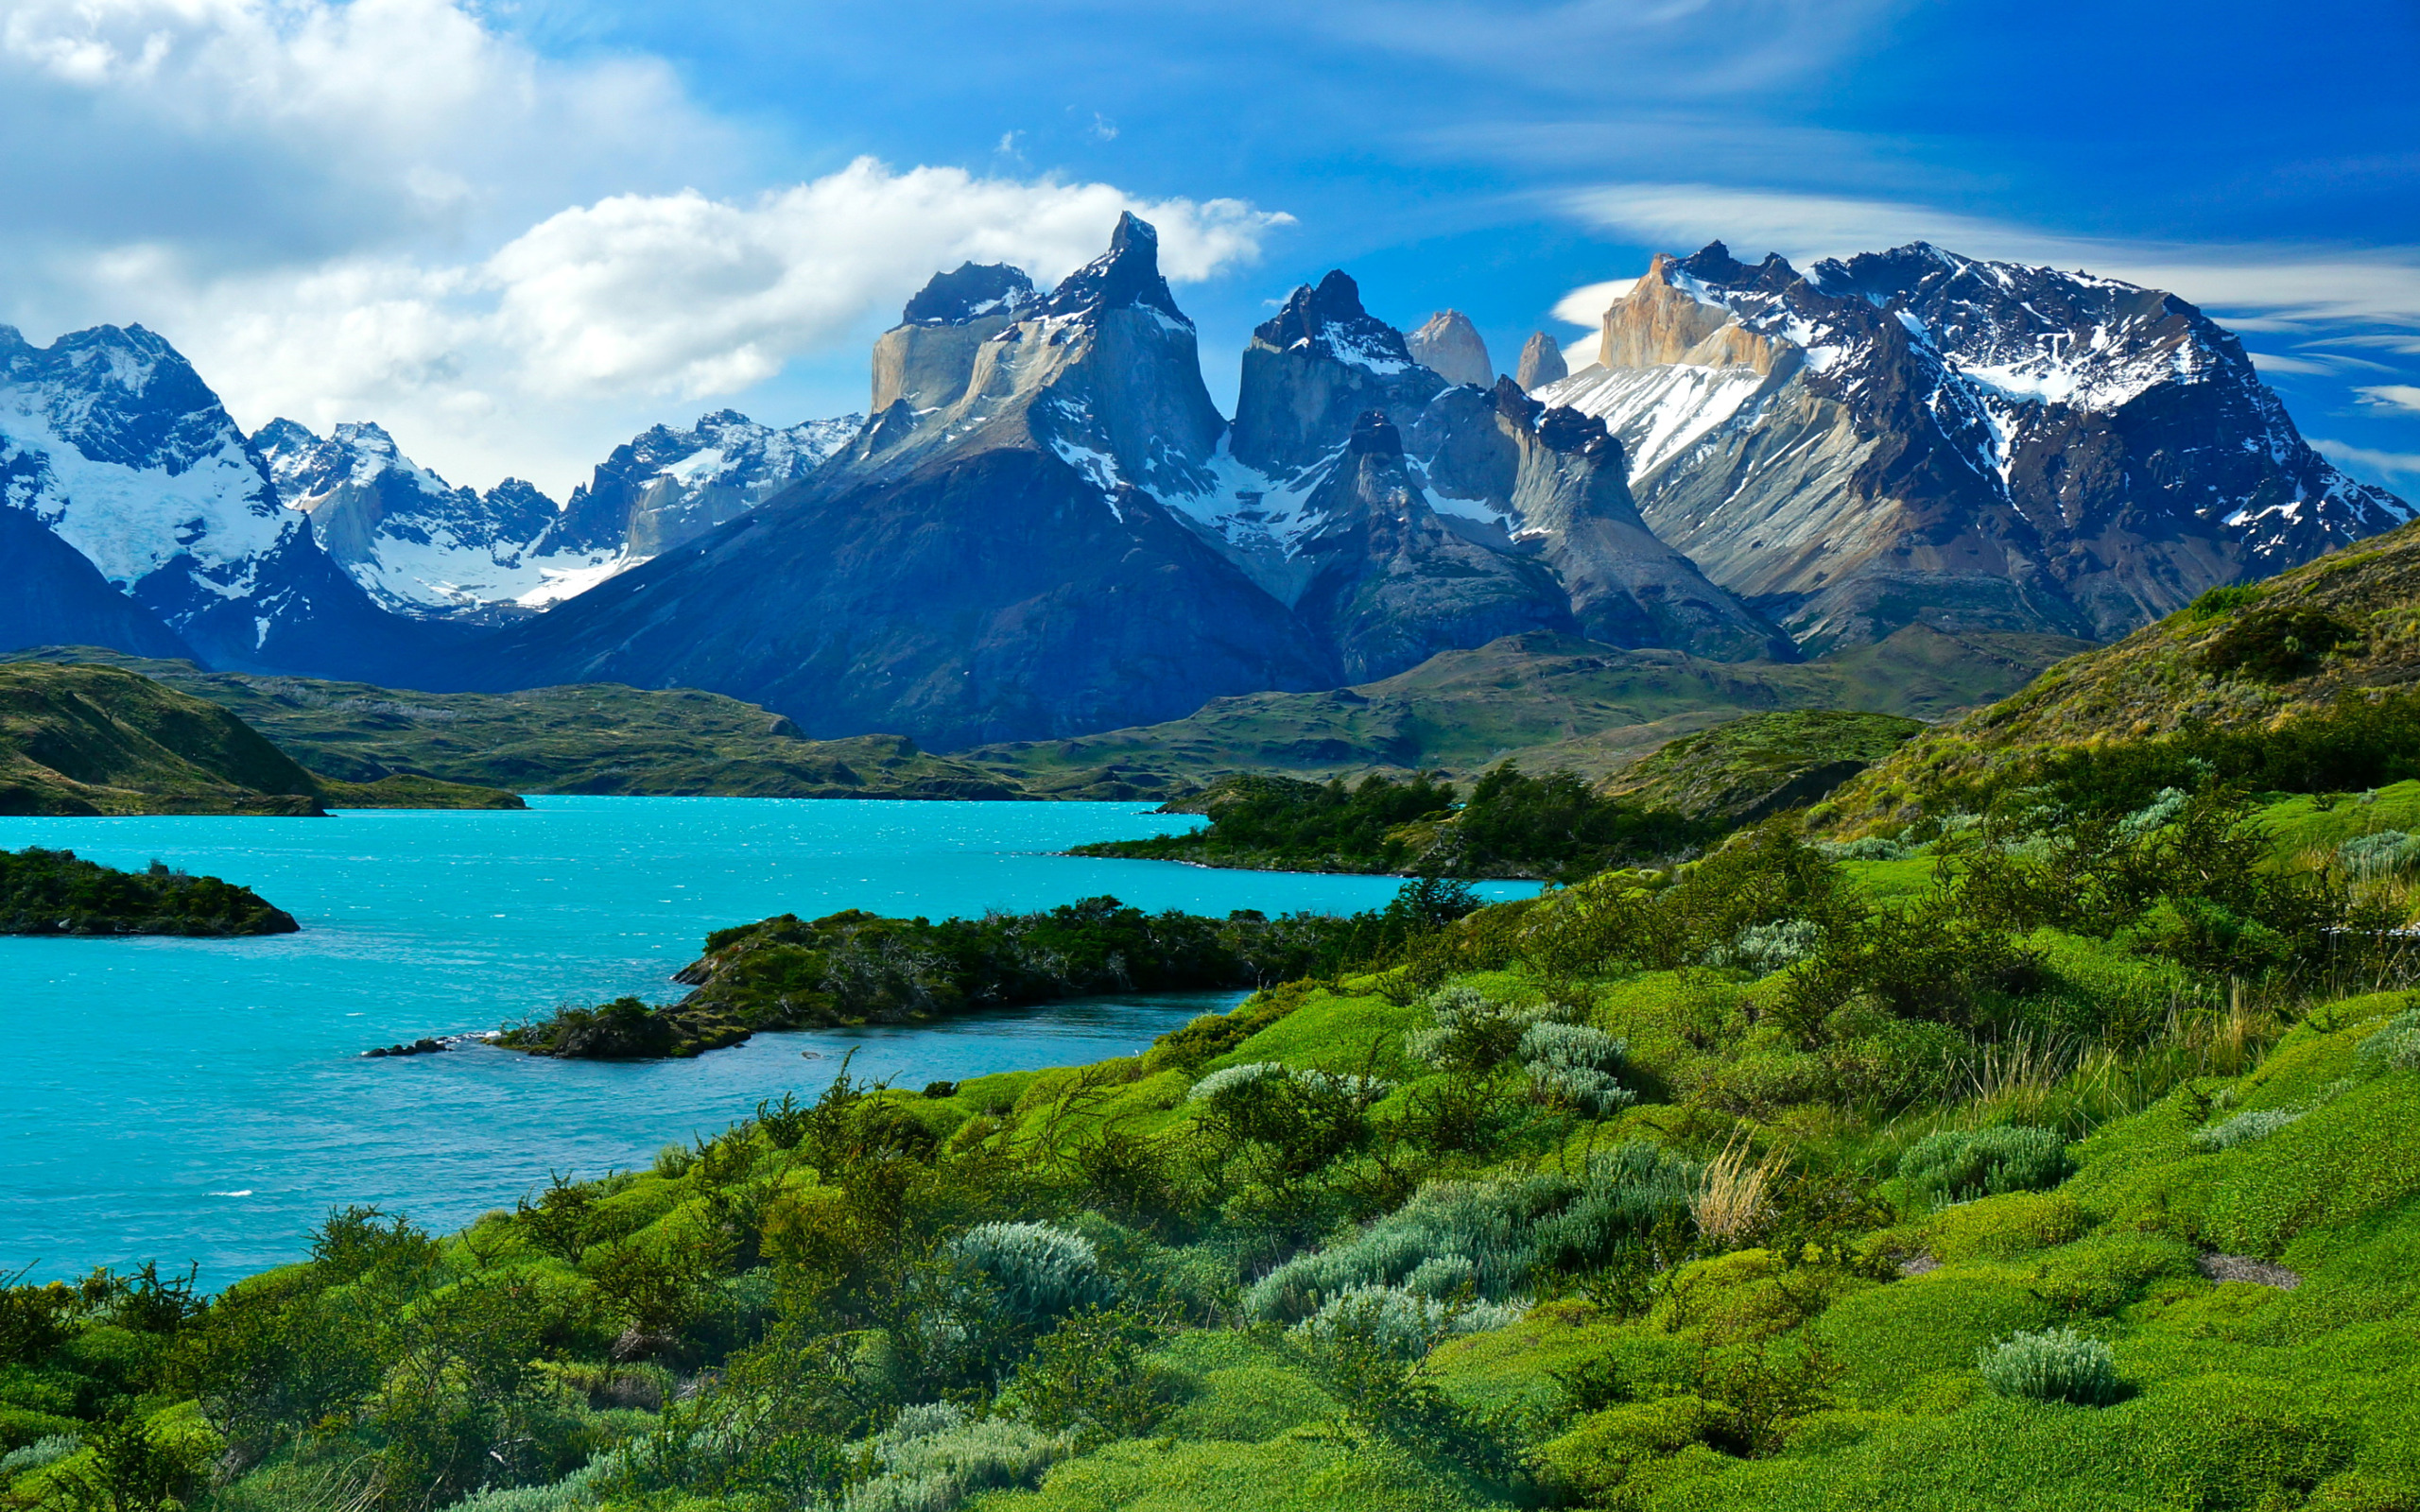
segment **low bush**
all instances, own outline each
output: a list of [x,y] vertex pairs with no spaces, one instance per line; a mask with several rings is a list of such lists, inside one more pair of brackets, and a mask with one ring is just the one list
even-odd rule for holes
[[2304,1117],[2303,1109],[2287,1108],[2244,1111],[2214,1125],[2198,1130],[2193,1136],[2193,1144],[2204,1150],[2223,1151],[2267,1138]]
[[1952,1203],[2013,1192],[2043,1189],[2056,1184],[2071,1172],[2065,1139],[2052,1129],[2002,1125],[1974,1131],[1941,1131],[1920,1140],[1901,1157],[1897,1172],[1909,1195],[1937,1203]]
[[1012,1318],[1028,1326],[1042,1324],[1078,1309],[1109,1300],[1115,1285],[1102,1272],[1092,1241],[1042,1222],[994,1222],[975,1226],[950,1242],[950,1254],[963,1268],[982,1278]]
[[1988,1348],[1978,1360],[1978,1367],[1988,1383],[2002,1395],[2099,1407],[2117,1400],[2120,1389],[2114,1354],[2106,1344],[2064,1327],[2014,1335]]
[[1535,1089],[1543,1095],[1595,1119],[1608,1117],[1635,1102],[1636,1094],[1616,1080],[1626,1064],[1627,1043],[1589,1025],[1545,1022],[1532,1024],[1522,1035],[1515,1053]]

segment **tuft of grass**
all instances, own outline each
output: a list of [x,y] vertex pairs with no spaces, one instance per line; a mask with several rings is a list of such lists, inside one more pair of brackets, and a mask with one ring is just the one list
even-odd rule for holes
[[1786,1160],[1778,1151],[1752,1163],[1746,1143],[1734,1141],[1708,1164],[1689,1208],[1702,1234],[1718,1243],[1739,1243],[1755,1231],[1769,1211],[1772,1190]]

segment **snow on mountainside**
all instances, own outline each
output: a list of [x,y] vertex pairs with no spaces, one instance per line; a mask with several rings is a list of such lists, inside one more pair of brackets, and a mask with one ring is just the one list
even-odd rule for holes
[[307,513],[320,544],[383,606],[406,615],[489,621],[506,619],[562,601],[749,509],[806,474],[857,430],[857,417],[820,421],[778,431],[728,409],[705,416],[691,432],[658,425],[617,450],[566,506],[559,506],[527,482],[510,478],[485,493],[454,485],[405,456],[381,426],[343,422],[325,439],[290,420],[277,419],[252,437],[287,507]]
[[23,511],[92,563],[97,573],[204,658],[219,665],[329,672],[366,670],[403,653],[406,640],[319,550],[303,519],[282,508],[261,459],[212,391],[169,343],[143,328],[102,326],[62,336],[46,348],[33,347],[13,328],[0,327],[0,505]]
[[0,327],[0,476],[7,505],[36,514],[121,589],[179,597],[242,598],[257,588],[260,563],[300,524],[283,514],[244,438],[191,368],[162,339],[146,329],[104,327],[65,335],[48,349],[32,348],[14,328]]
[[690,431],[658,424],[614,452],[596,471],[592,483],[575,489],[551,542],[558,551],[613,552],[621,571],[748,512],[781,491],[811,475],[856,436],[865,423],[861,414],[812,421],[786,428],[766,427],[731,409],[705,414]]
[[2208,586],[2273,573],[2411,517],[2402,500],[2342,476],[2306,444],[2233,335],[2173,295],[2081,273],[1962,258],[1922,244],[1795,270],[1778,256],[1743,266],[1718,243],[1684,261],[1663,256],[1606,314],[1597,363],[1538,391],[1538,398],[1603,418],[1631,451],[1633,486],[1647,523],[1722,584],[1782,617],[1802,642],[1821,645],[1875,638],[1910,621],[2110,637],[2170,611]]

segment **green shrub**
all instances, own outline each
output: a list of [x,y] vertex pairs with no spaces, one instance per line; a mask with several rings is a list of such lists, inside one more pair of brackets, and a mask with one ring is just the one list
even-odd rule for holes
[[1422,1005],[1434,1019],[1429,1026],[1412,1031],[1405,1040],[1405,1052],[1414,1059],[1450,1072],[1479,1073],[1489,1071],[1515,1055],[1526,1032],[1542,1019],[1545,1010],[1539,1005],[1513,1005],[1500,1003],[1467,986],[1455,985],[1432,993]]
[[932,1403],[903,1410],[890,1428],[873,1441],[873,1450],[881,1472],[853,1489],[841,1503],[841,1512],[949,1512],[981,1491],[1032,1485],[1047,1468],[1072,1452],[1072,1440],[1066,1435],[1047,1434],[1024,1423],[997,1418],[976,1419],[955,1404]]
[[1987,1349],[1978,1360],[1978,1367],[1988,1383],[2003,1395],[2090,1406],[2105,1405],[2118,1398],[2119,1386],[2114,1355],[2107,1345],[2065,1327],[2014,1335]]
[[950,1252],[961,1266],[984,1278],[1011,1315],[1028,1325],[1041,1324],[1080,1308],[1107,1301],[1115,1288],[1110,1279],[1101,1273],[1095,1246],[1090,1240],[1040,1222],[994,1222],[975,1226],[950,1242]]
[[1316,1314],[1295,1326],[1294,1332],[1309,1339],[1327,1340],[1348,1335],[1367,1340],[1384,1353],[1405,1360],[1418,1359],[1447,1337],[1507,1327],[1519,1320],[1528,1309],[1517,1302],[1475,1301],[1457,1305],[1406,1287],[1365,1286],[1351,1288],[1326,1301]]
[[2337,859],[2356,879],[2374,880],[2409,872],[2420,859],[2420,840],[2401,831],[2384,830],[2348,839],[2338,847]]
[[0,1488],[20,1475],[43,1469],[67,1457],[81,1446],[80,1434],[69,1433],[47,1435],[0,1456]]
[[1922,1139],[1902,1156],[1897,1172],[1909,1194],[1944,1204],[2018,1191],[2038,1190],[2057,1184],[2071,1171],[2064,1138],[2052,1129],[2002,1125],[1971,1131],[1941,1131]]
[[2420,1070],[2420,1010],[2399,1014],[2371,1033],[2361,1043],[2357,1054],[2357,1061],[2365,1068],[2403,1071]]
[[2249,611],[2225,628],[2199,652],[2198,661],[2204,670],[2219,676],[2234,675],[2265,681],[2285,681],[2314,671],[2325,655],[2361,640],[2359,630],[2323,610],[2307,605]]

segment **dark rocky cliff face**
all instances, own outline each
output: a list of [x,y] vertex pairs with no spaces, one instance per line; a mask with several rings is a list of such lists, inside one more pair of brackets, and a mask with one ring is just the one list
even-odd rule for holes
[[1350,433],[1359,416],[1375,409],[1400,429],[1410,426],[1429,401],[1450,385],[1412,356],[1401,333],[1363,309],[1355,280],[1336,269],[1315,285],[1298,286],[1278,316],[1257,327],[1244,354],[1231,450],[1238,461],[1273,475],[1292,474],[1330,455]]
[[1319,566],[1297,608],[1309,630],[1335,648],[1348,681],[1367,681],[1408,670],[1434,654],[1534,629],[1570,631],[1575,624],[1566,594],[1550,569],[1533,558],[1476,543],[1446,525],[1410,477],[1400,434],[1381,410],[1358,417],[1343,455],[1314,500],[1324,524],[1305,550]]
[[160,620],[112,587],[92,563],[25,510],[0,507],[0,652],[46,645],[98,645],[147,657],[191,658],[195,653]]

